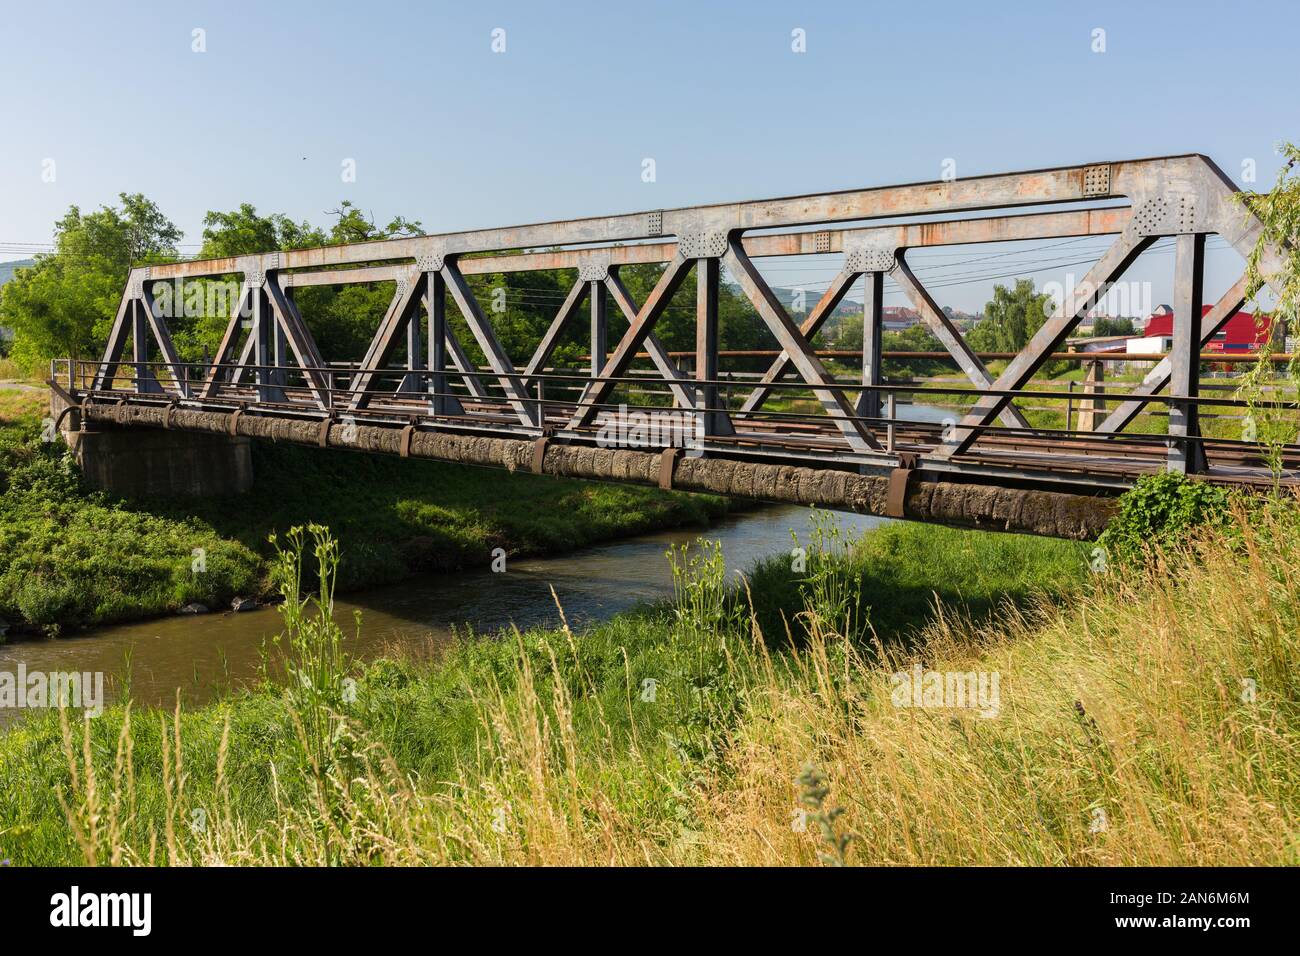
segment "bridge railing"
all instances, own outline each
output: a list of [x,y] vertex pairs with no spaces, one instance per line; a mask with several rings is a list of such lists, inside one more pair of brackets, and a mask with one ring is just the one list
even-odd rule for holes
[[[982,426],[982,441],[951,470],[1011,473],[1095,487],[1125,487],[1136,475],[1162,469],[1175,443],[1232,472],[1235,482],[1263,481],[1269,466],[1258,441],[1245,436],[1171,436],[1162,431],[1099,433],[1072,423],[1073,404],[1092,403],[1098,416],[1110,405],[1135,400],[1146,417],[1166,417],[1175,410],[1195,407],[1206,421],[1217,417],[1249,422],[1254,414],[1295,411],[1296,402],[1218,394],[1136,396],[1119,383],[1098,384],[1088,393],[1073,392],[1073,385],[1008,390],[978,389],[933,378],[875,383],[872,389],[881,399],[877,411],[860,411],[864,390],[858,376],[835,375],[825,385],[854,408],[853,421],[880,434],[883,454],[929,455],[951,443],[963,410],[989,396],[1014,397],[1026,411],[1044,413],[1037,424],[1024,428],[999,424]],[[744,428],[730,434],[708,434],[701,421],[709,413],[733,416],[762,373],[726,370],[713,379],[692,379],[693,387],[713,387],[715,403],[682,407],[657,375],[643,371],[595,378],[615,386],[609,400],[597,403],[594,421],[577,429],[569,426],[572,413],[594,377],[582,371],[547,368],[529,378],[535,392],[527,398],[540,434],[603,446],[661,450],[679,446],[700,455],[797,458],[826,465],[870,465],[840,448],[806,382],[769,382],[774,398],[744,418]],[[376,369],[366,388],[393,387],[381,399],[355,409],[357,370],[323,366],[325,411],[310,399],[305,370],[296,366],[244,365],[248,378],[241,383],[221,382],[204,397],[194,387],[231,372],[209,363],[133,363],[96,388],[101,362],[62,360],[51,367],[51,376],[84,402],[128,401],[259,414],[333,419],[421,429],[535,435],[513,418],[510,399],[498,388],[473,397],[465,388],[434,391],[429,373],[401,368]],[[1278,447],[1285,470],[1300,469],[1300,448],[1293,435]],[[883,352],[883,358],[909,359],[918,352]],[[854,355],[825,349],[824,357],[844,361]]]

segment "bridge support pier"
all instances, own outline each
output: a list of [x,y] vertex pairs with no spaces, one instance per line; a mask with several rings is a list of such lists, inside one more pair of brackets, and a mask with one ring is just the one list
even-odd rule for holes
[[[120,428],[101,422],[80,422],[81,416],[75,409],[61,420],[62,436],[73,452],[88,484],[94,489],[129,498],[156,497],[208,497],[244,493],[250,489],[253,481],[250,438],[159,428]],[[52,413],[56,422],[68,403],[55,392],[52,396]]]

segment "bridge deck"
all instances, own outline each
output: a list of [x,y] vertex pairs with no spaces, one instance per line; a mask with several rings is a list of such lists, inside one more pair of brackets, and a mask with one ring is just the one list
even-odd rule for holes
[[[1004,429],[991,429],[955,458],[937,464],[940,472],[963,473],[973,480],[993,482],[1021,479],[1026,483],[1069,486],[1076,490],[1120,491],[1142,475],[1164,472],[1169,458],[1169,437],[1155,434],[1096,435],[1085,432],[1043,429],[1035,433],[1010,433]],[[523,428],[506,400],[462,398],[463,414],[430,416],[428,397],[382,393],[363,410],[337,412],[332,418],[395,427],[413,424],[422,429],[534,437],[543,433],[577,444],[602,446],[601,432],[615,412],[601,412],[591,425],[578,430],[569,427],[578,406],[570,402],[541,402],[543,425],[534,429]],[[733,418],[734,434],[710,436],[699,445],[704,454],[762,460],[791,460],[828,467],[857,467],[869,471],[881,465],[879,455],[846,453],[839,430],[830,422],[798,417],[765,418]],[[1243,442],[1202,439],[1207,464],[1200,476],[1215,483],[1264,490],[1274,487],[1274,475],[1257,446]],[[208,399],[182,401],[184,407],[229,411],[239,407],[246,414],[294,419],[323,417],[305,388],[284,387],[282,402],[260,401],[256,387],[224,386]],[[918,455],[917,468],[935,470],[934,452],[944,447],[944,423],[894,420],[891,459],[901,453]],[[1300,446],[1282,449],[1280,485],[1300,487]],[[161,396],[142,396],[128,390],[79,394],[94,401],[156,404],[168,401]],[[643,439],[623,440],[619,445],[657,451],[673,446],[651,431]],[[633,409],[649,418],[657,414],[693,418],[694,412],[669,407],[639,406]],[[881,417],[861,419],[883,435],[889,422]]]

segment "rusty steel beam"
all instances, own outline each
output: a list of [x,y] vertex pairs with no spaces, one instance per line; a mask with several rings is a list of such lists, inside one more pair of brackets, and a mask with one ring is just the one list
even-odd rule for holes
[[[1122,232],[1132,213],[1122,206],[1098,209],[941,221],[857,229],[832,229],[821,234],[810,232],[746,235],[741,242],[749,258],[781,257],[843,252],[846,237],[893,243],[901,249],[1107,235]],[[488,255],[460,260],[460,270],[465,276],[547,270],[576,269],[591,257],[589,251],[579,249]],[[279,279],[284,286],[321,286],[393,281],[403,272],[404,265],[375,266],[283,273]],[[611,266],[666,263],[676,254],[677,242],[657,242],[604,248]]]
[[[1133,196],[1157,181],[1206,182],[1213,178],[1227,184],[1227,178],[1204,155],[1187,155],[979,176],[959,179],[646,212],[294,250],[277,253],[280,269],[316,268],[413,259],[427,254],[451,255],[546,246],[628,242],[688,234],[705,227],[731,232],[936,214],[1034,206]],[[159,265],[150,270],[153,279],[231,274],[242,271],[242,256]],[[1104,167],[1106,187],[1099,191],[1094,185]]]
[[355,411],[366,406],[371,398],[371,383],[375,375],[380,372],[395,349],[408,323],[415,321],[414,306],[420,300],[426,285],[426,278],[424,274],[408,270],[403,285],[399,285],[376,334],[369,347],[350,385],[351,395],[348,405],[349,410]]
[[[846,268],[838,273],[813,309],[799,327],[799,334],[809,341],[839,305],[859,274]],[[738,415],[743,416],[760,408],[771,393],[771,385],[781,380],[791,368],[792,360],[788,353],[782,352],[761,378],[760,383],[743,402]]]
[[[359,423],[322,425],[316,421],[288,421],[271,417],[181,408],[170,413],[169,427],[224,436],[235,435],[306,445],[396,455],[527,472],[535,469],[536,442],[522,438],[472,436],[416,431],[404,440],[403,429]],[[1117,510],[1112,496],[955,483],[937,476],[910,482],[902,501],[902,518],[994,530],[1038,534],[1077,540],[1093,540]],[[719,461],[685,456],[673,468],[672,483],[677,490],[804,505],[875,515],[887,514],[891,481],[887,475],[766,462]],[[556,443],[546,447],[539,471],[556,476],[659,486],[663,472],[661,453],[629,449],[594,450],[589,447]],[[84,407],[87,420],[98,427],[161,428],[169,412],[162,406],[92,404]]]
[[595,378],[585,387],[568,427],[575,430],[590,425],[599,408],[615,385],[612,380],[622,376],[649,334],[673,295],[681,285],[690,269],[690,261],[678,256],[671,260],[648,297],[629,324],[629,328],[607,362],[601,376]]
[[[1131,230],[1121,234],[1056,311],[1038,330],[1022,352],[1012,360],[990,388],[997,391],[1021,389],[1096,303],[1109,291],[1110,284],[1126,270],[1156,239],[1151,235],[1140,235]],[[937,454],[948,457],[963,453],[977,437],[980,429],[1002,410],[1009,407],[1010,399],[1003,395],[994,394],[979,399],[951,436],[952,440]]]
[[[675,364],[664,346],[651,330],[645,337],[645,353],[655,365],[661,377],[666,380],[678,406],[685,408],[695,407],[695,396],[686,386],[687,378]],[[603,282],[606,290],[629,322],[634,322],[640,311],[623,283],[616,269],[611,269]]]
[[482,351],[498,383],[515,413],[526,426],[539,424],[536,407],[529,403],[525,386],[497,339],[486,317],[465,280],[452,260],[447,260],[440,271],[446,286]]
[[523,377],[526,388],[531,390],[535,374],[545,367],[558,343],[560,335],[572,317],[576,314],[588,292],[589,282],[580,279],[571,288],[565,300],[541,340],[524,370]]
[[[951,355],[968,379],[979,389],[992,387],[993,379],[988,370],[966,343],[960,332],[912,272],[904,257],[900,253],[893,270],[890,274],[934,335]],[[1017,409],[1008,404],[997,411],[1008,427],[1030,429],[1029,423]]]
[[[1205,235],[1200,233],[1188,233],[1177,236],[1175,253],[1174,308],[1170,379],[1171,389],[1177,395],[1193,399],[1197,397],[1199,388],[1199,362]],[[1201,444],[1193,440],[1200,437],[1200,409],[1196,403],[1173,403],[1169,408],[1168,433],[1170,438],[1168,471],[1192,474],[1204,472],[1206,460]]]
[[[1090,165],[941,181],[601,217],[287,251],[280,253],[280,268],[310,268],[412,258],[426,253],[455,254],[555,245],[629,242],[697,231],[703,222],[729,232],[963,211],[1056,204],[1098,198],[1086,185]],[[1209,160],[1191,155],[1109,164],[1109,182],[1135,181],[1154,175],[1193,175]],[[154,278],[224,274],[241,271],[237,257],[196,261],[154,267]],[[1123,189],[1111,189],[1104,196],[1128,195]]]

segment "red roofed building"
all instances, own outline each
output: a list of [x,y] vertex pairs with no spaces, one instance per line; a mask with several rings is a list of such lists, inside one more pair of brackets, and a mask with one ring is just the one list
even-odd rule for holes
[[[1216,334],[1204,348],[1206,352],[1244,353],[1256,350],[1260,345],[1269,341],[1271,332],[1271,317],[1264,314],[1257,315],[1245,312],[1237,312]],[[1147,320],[1143,333],[1144,338],[1172,336],[1174,314],[1168,305],[1161,305]],[[1203,316],[1211,310],[1211,306],[1205,305],[1202,312]]]

